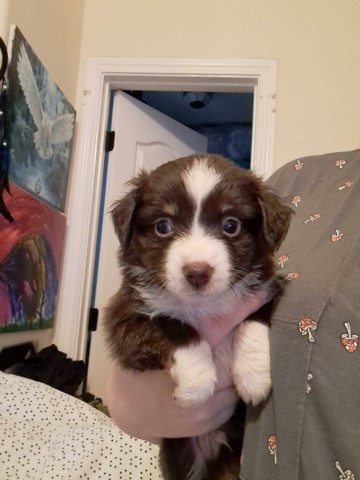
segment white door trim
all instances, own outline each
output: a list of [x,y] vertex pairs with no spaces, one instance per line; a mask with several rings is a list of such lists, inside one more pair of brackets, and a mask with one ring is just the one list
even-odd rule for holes
[[252,156],[252,167],[256,173],[266,178],[272,173],[273,165],[275,98],[277,64],[275,60],[222,60],[104,58],[88,58],[79,131],[77,136],[70,192],[68,216],[68,228],[54,340],[59,349],[65,352],[73,359],[84,359],[86,344],[88,309],[90,305],[100,199],[103,168],[105,134],[108,118],[111,91],[117,89],[175,91],[254,91],[254,106]]

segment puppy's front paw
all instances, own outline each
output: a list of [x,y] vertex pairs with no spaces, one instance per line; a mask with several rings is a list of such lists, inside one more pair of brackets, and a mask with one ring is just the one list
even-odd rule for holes
[[232,355],[233,353],[232,370],[234,383],[240,396],[244,402],[255,406],[267,398],[270,393],[271,389],[270,353],[269,338],[269,327],[261,323],[254,321],[246,321],[238,326],[234,334]]
[[173,393],[175,399],[179,406],[185,408],[203,403],[213,395],[217,378],[215,366],[213,362],[211,349],[207,342],[201,341],[200,343],[177,349],[173,356],[173,363],[170,369],[170,373],[177,386]]

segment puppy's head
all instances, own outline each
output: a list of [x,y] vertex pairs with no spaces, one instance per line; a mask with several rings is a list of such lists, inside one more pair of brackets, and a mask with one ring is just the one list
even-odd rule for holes
[[112,214],[115,229],[120,241],[120,263],[127,273],[138,279],[142,286],[169,293],[176,298],[191,302],[204,298],[220,296],[254,272],[260,280],[265,280],[273,274],[271,256],[281,243],[288,229],[291,210],[283,205],[277,197],[251,172],[238,168],[219,156],[198,154],[176,160],[163,165],[149,174],[144,172],[130,182],[130,191],[124,198],[115,203]]

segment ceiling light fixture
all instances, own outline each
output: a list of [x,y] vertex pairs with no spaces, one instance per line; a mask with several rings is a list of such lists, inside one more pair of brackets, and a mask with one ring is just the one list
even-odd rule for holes
[[183,97],[187,105],[194,109],[199,109],[203,108],[211,101],[212,97],[212,93],[204,92],[183,92]]

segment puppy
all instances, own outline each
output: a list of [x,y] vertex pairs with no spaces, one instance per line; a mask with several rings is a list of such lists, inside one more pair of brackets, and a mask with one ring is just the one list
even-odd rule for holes
[[[288,229],[291,211],[253,174],[236,166],[219,156],[198,154],[166,163],[150,173],[142,172],[129,183],[131,188],[124,198],[115,203],[112,212],[113,223],[120,242],[119,261],[123,277],[122,286],[112,299],[106,311],[106,327],[108,340],[113,356],[126,368],[139,372],[151,369],[167,369],[175,382],[174,399],[183,408],[203,403],[213,394],[216,381],[216,371],[210,346],[198,333],[197,326],[211,315],[224,319],[241,299],[262,287],[266,289],[269,301],[278,293],[277,280],[274,271],[273,254],[282,241]],[[268,333],[271,310],[271,301],[255,315],[256,321],[247,319],[236,328],[231,344],[224,349],[236,388],[242,401],[231,419],[221,429],[199,437],[180,439],[164,439],[161,446],[160,463],[165,480],[218,480],[238,478],[244,419],[245,403],[257,404],[266,399],[271,389],[269,346]]]

